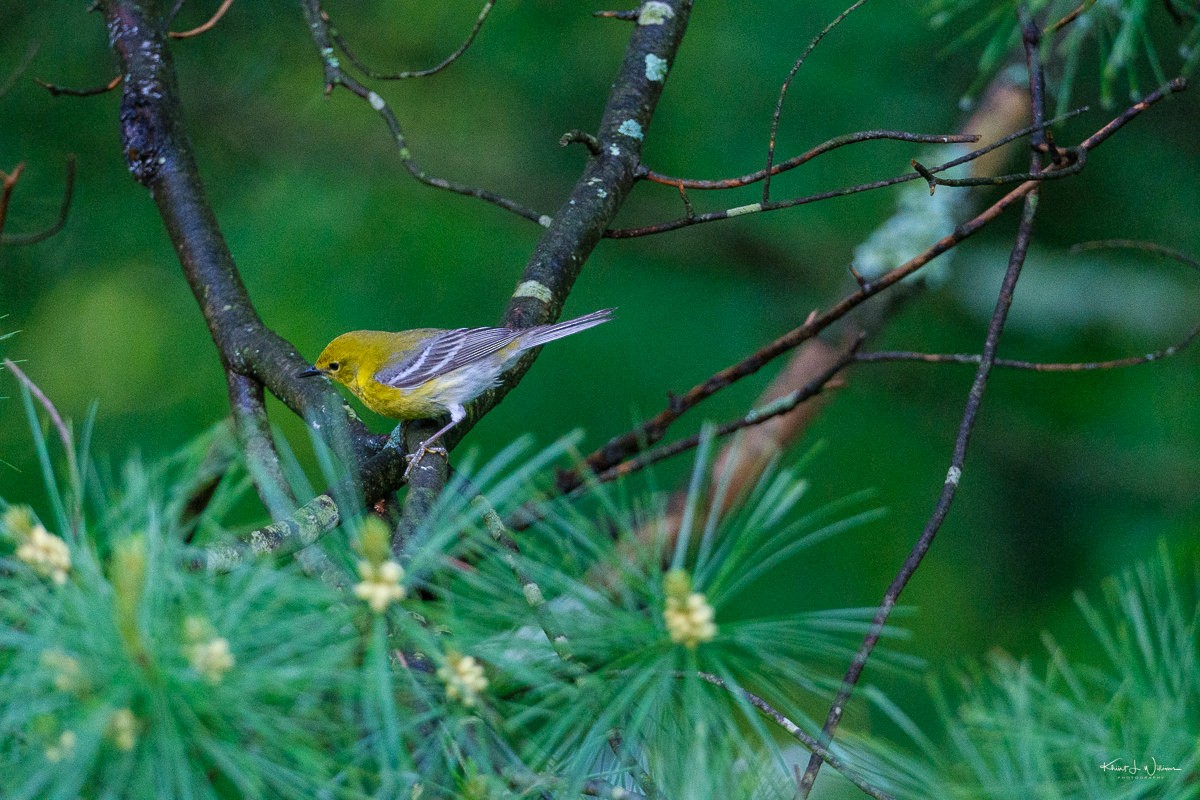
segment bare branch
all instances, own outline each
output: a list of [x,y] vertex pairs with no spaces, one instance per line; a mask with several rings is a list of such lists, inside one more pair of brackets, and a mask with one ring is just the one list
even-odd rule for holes
[[325,22],[329,25],[330,33],[333,40],[353,64],[369,78],[377,80],[398,80],[430,76],[442,71],[463,55],[473,42],[483,25],[495,4],[496,0],[487,0],[479,13],[472,29],[466,38],[457,49],[436,65],[426,69],[401,71],[393,73],[380,73],[371,69],[361,61],[351,49],[345,39],[333,25],[327,13],[322,9],[320,13]]
[[806,733],[797,725],[759,696],[741,687],[731,687],[721,678],[710,673],[698,672],[698,678],[731,694],[739,695],[751,705],[770,719],[780,728],[820,759],[834,769],[864,793],[877,800],[890,800],[891,796],[870,784],[854,772],[843,762],[813,737]]
[[100,95],[113,90],[121,84],[124,78],[124,74],[118,74],[107,83],[99,86],[80,89],[65,87],[50,83],[41,79],[35,78],[35,82],[45,88],[53,96],[67,96],[84,97]]
[[[65,225],[73,198],[76,174],[76,159],[73,154],[69,154],[66,159],[66,174],[63,195],[56,221],[43,230],[24,234],[5,234],[0,237],[0,244],[22,246],[34,244],[45,240],[57,234]],[[7,210],[8,188],[6,182],[4,196],[0,203],[0,231],[4,226],[4,216]]]
[[[701,214],[690,214],[683,218],[640,227],[611,229],[605,231],[605,236],[611,238],[630,238],[662,233],[695,224],[717,221],[747,214],[774,211],[862,192],[884,188],[924,177],[921,173],[912,172],[895,177],[785,200],[754,204]],[[1005,136],[986,146],[932,168],[926,168],[927,172],[935,174],[972,161],[1036,130],[1038,126],[1030,126]],[[1042,127],[1085,113],[1086,108],[1080,108],[1044,123]]]
[[778,127],[785,98],[792,82],[801,67],[808,56],[828,33],[839,24],[851,13],[863,5],[868,0],[857,0],[834,19],[812,40],[806,49],[794,63],[788,75],[782,85],[773,115],[769,138],[768,151],[764,173],[764,182],[762,196],[762,201],[765,205],[770,199],[770,182],[775,151]]
[[[750,412],[743,416],[717,425],[714,431],[715,436],[722,437],[743,429],[758,425],[793,411],[804,402],[819,395],[831,386],[833,380],[843,368],[854,361],[857,351],[865,337],[860,336],[838,357],[804,386]],[[642,453],[596,475],[594,481],[603,483],[631,474],[655,463],[697,447],[702,437],[697,434]]]
[[[974,143],[980,139],[976,134],[921,134],[890,130],[870,130],[841,135],[829,140],[803,153],[771,167],[771,174],[776,175],[804,164],[819,156],[847,145],[876,140],[890,140],[930,144]],[[764,169],[733,178],[706,180],[673,177],[647,169],[640,175],[645,179],[656,183],[698,190],[715,190],[741,187],[763,180],[768,172]]]
[[995,186],[1034,180],[1038,181],[1053,180],[1069,177],[1082,171],[1086,163],[1086,150],[1079,148],[1070,148],[1064,152],[1066,166],[1052,172],[1029,172],[992,176],[973,177],[957,179],[947,179],[939,178],[914,159],[910,162],[914,169],[929,183],[930,195],[933,195],[937,186],[962,187]]
[[236,372],[262,383],[298,415],[315,420],[346,419],[357,458],[363,460],[378,450],[379,444],[327,382],[304,381],[295,377],[308,365],[292,345],[262,323],[250,299],[219,228],[200,179],[177,88],[177,79],[158,3],[149,12],[141,0],[103,0],[99,4],[107,22],[113,47],[126,77],[121,106],[121,133],[126,159],[133,177],[150,190],[227,373]]
[[[985,339],[979,364],[969,391],[943,487],[932,514],[899,570],[888,587],[877,609],[868,632],[851,662],[822,727],[820,743],[826,747],[831,743],[842,718],[847,704],[901,594],[921,564],[948,514],[960,483],[970,438],[973,432],[1012,303],[1016,285],[1024,266],[1033,232],[1033,223],[1038,207],[1038,183],[1030,182],[1031,189],[1025,196],[1019,226]],[[1025,16],[1023,6],[1020,12],[1030,87],[1031,108],[1034,124],[1040,127],[1044,119],[1042,76],[1039,48],[1041,31]],[[798,782],[798,792],[801,800],[809,797],[822,764],[821,759],[813,755]],[[1030,159],[1030,172],[1042,170],[1041,155],[1035,146]]]
[[[645,447],[659,441],[673,422],[704,399],[737,381],[756,372],[775,358],[814,336],[841,318],[864,301],[917,271],[938,256],[961,243],[999,216],[1006,208],[1031,192],[1038,182],[1028,182],[1016,188],[971,220],[965,223],[914,258],[874,280],[863,284],[824,313],[813,312],[803,324],[773,341],[743,360],[720,371],[681,395],[673,397],[667,408],[627,433],[615,437],[587,457],[586,464],[591,472],[603,472]],[[581,477],[577,470],[565,479],[560,475],[559,486],[564,490],[578,486]]]
[[[1040,181],[1026,181],[971,219],[912,259],[872,281],[864,283],[854,292],[844,297],[825,313],[813,313],[803,325],[785,334],[742,361],[730,366],[672,400],[668,407],[633,430],[614,438],[587,457],[586,462],[591,472],[601,472],[614,466],[643,448],[660,440],[670,425],[685,412],[715,392],[755,372],[774,358],[814,336],[866,300],[917,271],[938,256],[958,245],[995,219],[1007,208],[1036,189]],[[1177,78],[1132,106],[1079,145],[1080,150],[1090,150],[1099,146],[1126,123],[1171,93],[1181,91],[1187,83]],[[580,475],[577,471],[566,481],[571,489],[579,485]],[[1054,171],[1061,167],[1051,163],[1045,171]]]
[[9,173],[0,172],[0,231],[4,229],[12,194],[26,165],[22,162],[17,164]]
[[168,31],[168,37],[175,39],[184,39],[193,37],[204,33],[213,28],[225,14],[232,5],[233,0],[224,0],[208,21],[192,29],[182,32]]
[[410,175],[423,184],[457,194],[473,197],[495,205],[531,221],[544,225],[549,220],[545,216],[515,201],[483,188],[455,182],[429,175],[414,158],[397,117],[383,98],[344,71],[335,55],[333,33],[328,18],[320,7],[319,0],[301,0],[312,38],[317,46],[324,70],[326,95],[330,94],[336,87],[341,86],[368,103],[383,119],[396,146],[401,162]]
[[242,374],[233,371],[226,373],[232,412],[247,467],[263,505],[275,517],[284,516],[298,504],[283,473],[279,454],[272,439],[262,384]]
[[64,420],[51,400],[12,360],[5,358],[0,364],[12,373],[47,413],[62,445],[67,462],[71,486],[76,494],[74,498],[74,525],[78,525],[82,515],[82,479],[72,433],[69,426]]
[[1151,242],[1122,239],[1113,239],[1109,240],[1098,240],[1074,244],[1071,249],[1071,253],[1105,249],[1132,249],[1150,253],[1173,259],[1194,269],[1200,270],[1200,261],[1182,251]]
[[72,473],[78,473],[75,465],[73,437],[68,426],[53,403],[37,385],[12,360],[6,358],[0,363],[8,370],[26,387],[35,400],[43,407],[58,435],[61,443],[72,465]]
[[[1102,361],[1084,362],[1057,362],[1047,363],[998,358],[994,362],[995,367],[1009,368],[1042,372],[1078,372],[1113,369],[1141,365],[1174,356],[1188,347],[1200,336],[1200,326],[1196,326],[1181,342],[1142,355]],[[882,351],[856,354],[854,361],[865,363],[900,362],[917,362],[935,364],[949,363],[954,364],[980,364],[983,356],[977,354],[938,354],[907,351]]]

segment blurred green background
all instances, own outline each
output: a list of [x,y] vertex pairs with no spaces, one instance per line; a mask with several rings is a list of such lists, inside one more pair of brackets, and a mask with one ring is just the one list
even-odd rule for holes
[[[497,320],[542,229],[487,204],[425,188],[408,178],[376,113],[344,91],[325,98],[319,64],[297,4],[241,2],[209,34],[173,45],[188,120],[211,202],[264,321],[312,358],[332,336],[349,329],[492,324]],[[119,92],[89,98],[51,97],[32,78],[78,87],[104,84],[117,72],[101,19],[81,4],[20,1],[0,5],[0,82],[32,57],[0,100],[0,170],[27,163],[5,227],[10,234],[41,228],[55,217],[67,153],[78,154],[77,196],[64,232],[34,247],[0,247],[0,332],[21,331],[0,346],[75,421],[99,403],[94,452],[116,464],[132,451],[165,456],[222,418],[227,404],[220,366],[151,201],[123,167],[117,124]],[[1162,537],[1182,565],[1194,561],[1200,512],[1200,383],[1197,352],[1134,369],[1077,375],[996,372],[972,444],[958,500],[927,561],[902,599],[920,612],[905,619],[915,638],[902,647],[939,665],[999,647],[1037,653],[1039,631],[1049,628],[1069,647],[1083,636],[1070,593],[1151,554]],[[884,191],[642,239],[603,242],[587,264],[565,314],[616,305],[618,321],[547,349],[522,384],[464,443],[490,453],[527,430],[544,443],[579,425],[590,448],[786,330],[841,295],[852,250],[892,212],[896,196]],[[1124,251],[1070,255],[1073,242],[1110,237],[1145,239],[1200,255],[1200,95],[1193,90],[1148,112],[1093,154],[1083,175],[1044,187],[1036,240],[1001,354],[1040,360],[1099,360],[1151,351],[1180,339],[1195,322],[1200,276],[1174,263]],[[594,128],[629,32],[628,24],[589,16],[604,4],[502,0],[469,53],[452,68],[430,79],[373,86],[393,105],[419,162],[432,174],[486,187],[552,214],[582,166],[583,148],[557,146],[564,130]],[[890,515],[780,568],[758,594],[771,611],[875,604],[926,521],[942,483],[972,370],[965,367],[898,364],[859,366],[794,454],[825,444],[812,466],[813,504],[872,487]],[[698,178],[740,174],[760,167],[779,85],[798,54],[842,5],[780,2],[699,4],[645,146],[649,166]],[[976,45],[951,50],[956,32],[930,29],[916,4],[866,5],[826,39],[801,70],[784,109],[778,152],[785,157],[847,131],[876,128],[952,133],[961,117],[958,100],[976,76]],[[906,307],[871,348],[978,352],[1016,222],[1012,213],[960,250],[948,283]],[[362,57],[381,70],[428,66],[453,49],[474,22],[479,3],[331,2],[326,7]],[[774,197],[804,194],[904,172],[920,146],[880,141],[838,151],[775,181]],[[41,484],[15,382],[0,376],[0,496],[42,504]],[[775,371],[771,369],[712,399],[672,434],[742,414]],[[1074,99],[1094,107],[1059,131],[1058,141],[1072,144],[1115,113],[1096,106],[1094,54],[1086,55]],[[673,189],[640,186],[619,220],[628,225],[676,217],[682,210]],[[756,201],[760,188],[692,197],[699,211]],[[188,3],[175,29],[199,25],[216,4]],[[656,481],[672,486],[690,467],[687,456],[656,470]],[[302,428],[277,404],[273,418],[303,450]],[[1167,71],[1177,62],[1168,18],[1158,30]]]

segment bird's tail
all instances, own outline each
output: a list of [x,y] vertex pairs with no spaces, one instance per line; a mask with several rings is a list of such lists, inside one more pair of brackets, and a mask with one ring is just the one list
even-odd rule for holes
[[595,326],[610,320],[615,309],[610,308],[596,311],[577,318],[546,325],[532,327],[521,333],[521,341],[522,349],[540,346],[549,342]]

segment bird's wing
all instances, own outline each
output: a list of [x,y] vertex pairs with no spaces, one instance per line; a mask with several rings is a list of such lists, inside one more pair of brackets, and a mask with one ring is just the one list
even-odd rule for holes
[[472,363],[495,353],[514,341],[522,331],[508,328],[461,328],[438,333],[421,343],[416,349],[385,365],[374,375],[376,380],[388,386],[399,389],[413,388],[433,378]]

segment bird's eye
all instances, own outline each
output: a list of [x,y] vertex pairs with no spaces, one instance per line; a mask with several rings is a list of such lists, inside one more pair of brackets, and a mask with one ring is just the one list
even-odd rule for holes
[[335,362],[330,362],[328,368],[331,372],[335,372],[339,370],[340,366],[340,362],[333,361]]

